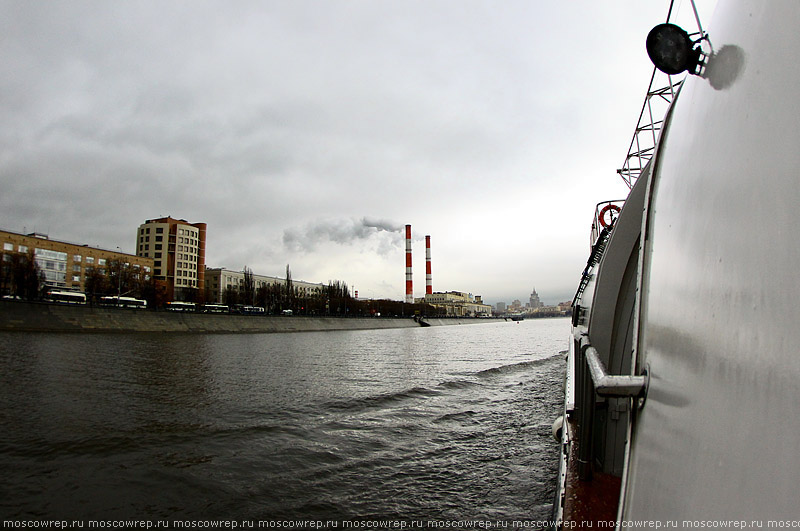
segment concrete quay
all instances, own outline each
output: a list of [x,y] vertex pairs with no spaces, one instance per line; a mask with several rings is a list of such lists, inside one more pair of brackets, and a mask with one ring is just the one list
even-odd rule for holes
[[[421,326],[412,318],[367,318],[314,317],[296,316],[257,316],[171,312],[116,308],[103,308],[90,306],[11,301],[0,301],[0,331],[39,332],[125,332],[210,333],[284,333],[288,332],[411,328]],[[451,318],[433,318],[424,320],[429,326],[438,326],[495,322],[489,319]]]

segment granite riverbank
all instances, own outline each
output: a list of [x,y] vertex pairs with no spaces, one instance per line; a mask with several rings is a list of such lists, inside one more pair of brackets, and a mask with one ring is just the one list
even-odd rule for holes
[[[105,332],[226,333],[274,333],[337,330],[358,330],[420,327],[420,323],[411,317],[356,317],[260,316],[172,312],[59,304],[12,301],[0,301],[0,331],[39,332]],[[431,326],[474,324],[495,321],[490,319],[456,318],[424,318],[424,324]]]

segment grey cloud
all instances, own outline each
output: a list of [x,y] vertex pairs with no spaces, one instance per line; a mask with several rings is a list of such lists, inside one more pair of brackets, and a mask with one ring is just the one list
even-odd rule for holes
[[[603,171],[613,173],[632,132],[625,116],[639,111],[642,93],[637,83],[620,83],[620,70],[636,80],[652,71],[636,32],[664,14],[662,7],[631,0],[611,4],[586,1],[540,4],[526,0],[508,0],[501,10],[483,0],[376,0],[371,2],[299,0],[201,0],[182,2],[76,0],[49,2],[0,0],[0,105],[0,226],[9,229],[52,228],[53,237],[112,247],[132,244],[135,229],[142,220],[167,214],[209,224],[208,263],[279,273],[286,261],[312,281],[336,277],[389,296],[403,296],[403,223],[414,225],[415,253],[422,234],[433,234],[439,285],[491,294],[547,283],[523,253],[553,226],[517,221],[556,218],[551,206],[573,211],[563,225],[581,224],[567,240],[582,253],[585,242],[579,199],[595,195]],[[536,254],[558,262],[563,272],[585,264],[548,245],[536,247]],[[478,266],[523,262],[520,272],[483,274]],[[381,217],[358,217],[365,210]],[[454,278],[456,269],[471,278]]]
[[296,228],[286,229],[283,234],[283,243],[286,248],[293,251],[312,252],[322,243],[329,242],[345,245],[360,241],[367,240],[377,235],[379,240],[377,249],[379,254],[385,255],[391,250],[399,247],[403,237],[401,233],[403,226],[397,223],[386,220],[364,217],[357,219],[319,220],[309,224],[301,229]]

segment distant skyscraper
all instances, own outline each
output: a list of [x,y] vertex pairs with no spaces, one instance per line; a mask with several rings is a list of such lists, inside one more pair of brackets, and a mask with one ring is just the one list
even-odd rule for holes
[[542,307],[543,305],[539,298],[538,294],[534,287],[533,291],[530,296],[530,308],[533,308],[531,309]]

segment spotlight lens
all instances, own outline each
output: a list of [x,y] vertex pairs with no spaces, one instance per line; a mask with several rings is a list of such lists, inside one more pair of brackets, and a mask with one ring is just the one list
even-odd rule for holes
[[687,32],[674,24],[665,23],[654,27],[647,36],[646,47],[649,57],[656,67],[663,72],[670,75],[680,74],[696,64],[698,55],[693,49],[693,44]]

